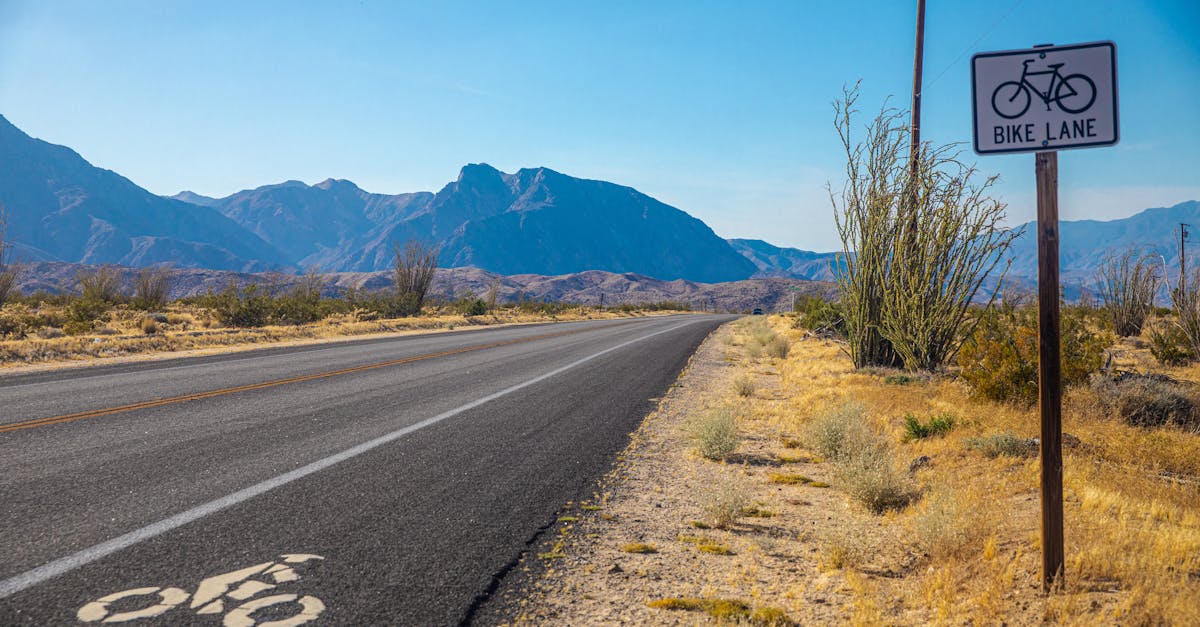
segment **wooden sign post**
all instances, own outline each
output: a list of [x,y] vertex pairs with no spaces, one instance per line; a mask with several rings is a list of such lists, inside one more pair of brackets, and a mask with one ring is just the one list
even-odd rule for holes
[[1057,150],[1114,145],[1119,137],[1116,79],[1116,47],[1112,41],[1064,46],[1036,46],[1031,49],[974,54],[971,71],[975,151],[980,154],[1034,152],[1037,189],[1039,384],[1041,471],[1041,538],[1043,557],[1043,591],[1062,587],[1064,574],[1064,542],[1060,330],[1058,189]]
[[1041,455],[1041,536],[1043,555],[1043,590],[1048,591],[1057,583],[1062,584],[1064,553],[1063,516],[1063,473],[1061,443],[1061,386],[1059,264],[1058,183],[1057,151],[1036,152],[1038,261],[1039,398],[1041,421],[1040,443]]

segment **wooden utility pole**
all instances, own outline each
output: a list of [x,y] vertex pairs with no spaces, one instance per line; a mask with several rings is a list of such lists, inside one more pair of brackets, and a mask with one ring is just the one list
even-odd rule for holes
[[906,186],[904,204],[909,216],[907,227],[907,251],[915,256],[919,223],[918,199],[919,193],[919,181],[920,131],[922,78],[923,66],[923,49],[925,13],[925,0],[917,0],[917,15],[912,103],[910,114],[910,132],[909,179]]
[[917,0],[917,14],[916,37],[914,64],[914,74],[912,96],[911,119],[910,166],[914,181],[917,173],[917,160],[919,155],[920,139],[921,102],[923,61],[923,49],[925,14],[925,0]]
[[1187,279],[1186,268],[1185,245],[1186,238],[1188,234],[1186,230],[1187,224],[1180,222],[1179,229],[1179,247],[1180,269],[1180,276],[1178,285],[1178,289],[1181,299],[1186,293],[1186,285]]
[[1063,525],[1063,474],[1061,444],[1061,374],[1060,345],[1059,265],[1058,201],[1057,194],[1057,152],[1045,151],[1035,154],[1037,190],[1038,249],[1039,267],[1039,396],[1041,419],[1041,501],[1042,519],[1041,534],[1043,558],[1043,590],[1047,592],[1063,583],[1064,546]]

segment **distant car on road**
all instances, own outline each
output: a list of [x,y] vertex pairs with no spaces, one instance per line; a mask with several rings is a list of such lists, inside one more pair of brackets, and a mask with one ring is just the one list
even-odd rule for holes
[[752,311],[752,315],[763,315],[764,313],[763,309],[761,308],[754,308]]

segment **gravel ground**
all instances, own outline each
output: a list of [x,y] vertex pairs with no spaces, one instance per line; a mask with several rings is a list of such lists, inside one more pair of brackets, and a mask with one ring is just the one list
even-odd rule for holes
[[[652,601],[673,598],[723,599],[744,602],[748,613],[769,608],[752,619],[744,614],[741,620],[761,624],[831,624],[844,622],[854,613],[854,588],[862,582],[822,563],[830,561],[830,546],[849,544],[837,540],[854,536],[858,544],[881,545],[878,537],[862,542],[868,536],[885,534],[878,523],[849,507],[844,496],[821,485],[829,479],[827,465],[789,448],[768,426],[755,423],[750,406],[732,393],[735,376],[754,376],[759,387],[755,396],[766,403],[779,393],[772,388],[778,377],[769,364],[746,362],[731,345],[731,326],[725,324],[702,345],[674,387],[634,435],[632,442],[591,503],[569,504],[558,532],[523,567],[530,575],[525,584],[504,593],[511,624],[623,624],[636,625],[717,624],[718,619],[703,611],[673,611],[649,606]],[[739,414],[743,440],[737,454],[725,463],[706,460],[697,455],[685,429],[690,416],[716,406],[733,406]],[[726,529],[697,527],[711,518],[703,505],[721,491],[739,493],[765,516],[743,516]],[[771,473],[799,474],[815,482],[803,485],[781,485],[768,480]],[[642,554],[627,552],[629,543],[650,544],[656,552]],[[713,553],[700,549],[705,544],[726,549],[730,554]]]

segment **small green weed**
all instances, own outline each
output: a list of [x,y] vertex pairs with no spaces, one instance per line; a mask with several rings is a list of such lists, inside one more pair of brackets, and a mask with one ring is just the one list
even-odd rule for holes
[[918,417],[912,414],[904,415],[905,427],[905,434],[903,438],[905,442],[943,435],[953,429],[957,422],[954,415],[947,413],[944,413],[931,417],[927,423],[922,423]]

